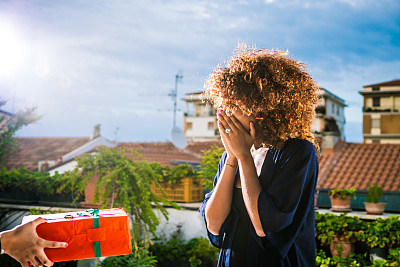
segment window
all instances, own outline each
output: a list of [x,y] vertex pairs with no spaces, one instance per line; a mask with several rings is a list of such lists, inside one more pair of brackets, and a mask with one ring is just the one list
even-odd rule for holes
[[380,89],[380,87],[372,87],[372,91],[379,91]]
[[331,106],[332,106],[332,112],[334,115],[335,111],[335,106],[333,102]]
[[373,138],[372,143],[378,143],[379,144],[380,143],[380,139],[374,139]]
[[371,127],[374,128],[380,128],[380,119],[372,119],[371,122]]
[[209,130],[213,130],[214,128],[214,122],[208,122],[208,128]]
[[380,105],[380,97],[373,97],[373,107],[379,107]]
[[191,130],[192,128],[192,122],[187,122],[186,127],[187,130]]

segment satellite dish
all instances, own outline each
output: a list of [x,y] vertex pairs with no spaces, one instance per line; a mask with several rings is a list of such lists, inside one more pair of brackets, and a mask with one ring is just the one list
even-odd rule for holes
[[182,149],[186,147],[187,145],[186,137],[182,130],[179,128],[174,126],[174,127],[171,128],[171,130],[170,134],[172,142],[176,148]]

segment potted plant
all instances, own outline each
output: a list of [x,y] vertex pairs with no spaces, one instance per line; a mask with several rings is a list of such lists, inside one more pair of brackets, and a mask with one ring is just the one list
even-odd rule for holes
[[342,214],[339,216],[331,214],[317,215],[316,213],[316,238],[321,241],[321,243],[325,245],[329,245],[331,250],[332,256],[337,256],[340,249],[343,257],[348,257],[352,251],[354,253],[354,243],[358,240],[359,234],[356,234],[365,228],[363,223],[359,217],[354,216],[347,216],[347,214]]
[[379,202],[380,197],[383,195],[383,189],[379,186],[376,184],[373,186],[369,186],[368,191],[367,201],[364,204],[367,214],[382,215],[386,206],[386,202]]
[[355,197],[356,190],[355,188],[345,189],[340,189],[337,188],[330,190],[328,194],[331,200],[331,209],[332,211],[345,212],[351,211],[351,201],[353,197]]

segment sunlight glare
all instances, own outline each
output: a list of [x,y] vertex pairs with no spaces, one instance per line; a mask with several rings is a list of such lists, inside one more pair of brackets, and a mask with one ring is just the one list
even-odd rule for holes
[[6,75],[15,74],[18,70],[22,64],[25,52],[25,48],[22,39],[18,35],[14,28],[10,25],[3,22],[5,21],[0,21],[0,75]]

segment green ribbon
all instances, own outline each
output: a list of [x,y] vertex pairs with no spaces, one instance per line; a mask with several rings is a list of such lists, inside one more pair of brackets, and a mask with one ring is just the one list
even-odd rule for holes
[[[93,229],[98,228],[99,228],[99,215],[98,217],[99,210],[97,209],[90,209],[86,210],[86,212],[91,213],[93,217]],[[96,241],[95,240],[94,245],[95,258],[100,258],[101,256],[101,252],[100,241]],[[82,213],[78,213],[78,215],[83,215]]]

